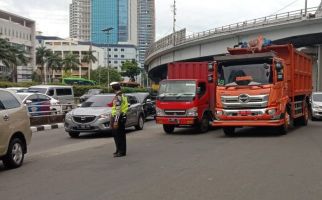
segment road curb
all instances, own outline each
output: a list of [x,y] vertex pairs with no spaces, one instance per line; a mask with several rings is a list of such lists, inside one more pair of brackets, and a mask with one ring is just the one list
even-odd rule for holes
[[58,123],[54,124],[46,125],[34,126],[30,127],[33,133],[36,132],[47,130],[62,128],[64,128],[64,123]]

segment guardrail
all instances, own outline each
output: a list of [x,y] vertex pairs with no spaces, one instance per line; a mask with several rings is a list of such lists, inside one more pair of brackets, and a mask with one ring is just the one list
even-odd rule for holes
[[150,46],[146,53],[146,59],[152,54],[157,51],[161,49],[172,47],[183,44],[199,40],[206,37],[210,37],[227,33],[244,30],[260,26],[264,26],[286,22],[289,22],[299,20],[317,18],[317,17],[322,18],[322,15],[317,15],[320,11],[320,7],[315,7],[309,8],[305,11],[305,9],[301,9],[299,10],[282,13],[268,16],[231,24],[208,30],[200,32],[194,33],[185,37],[175,38],[175,35],[171,34],[157,41]]

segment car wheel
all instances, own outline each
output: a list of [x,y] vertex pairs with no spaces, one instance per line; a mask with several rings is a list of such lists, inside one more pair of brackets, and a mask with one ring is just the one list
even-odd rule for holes
[[170,134],[174,132],[175,126],[171,125],[165,125],[164,123],[163,127],[164,131],[168,134]]
[[144,126],[144,119],[143,115],[140,115],[138,121],[137,125],[135,127],[136,130],[142,130]]
[[79,132],[68,132],[70,137],[73,138],[78,138],[80,134]]
[[3,163],[5,167],[10,169],[19,167],[23,164],[24,156],[24,150],[26,147],[23,141],[19,138],[13,138],[10,142],[6,156],[3,159]]

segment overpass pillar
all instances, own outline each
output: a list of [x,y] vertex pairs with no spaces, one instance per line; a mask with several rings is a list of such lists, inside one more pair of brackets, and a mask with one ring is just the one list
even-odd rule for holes
[[322,45],[318,45],[318,54],[317,69],[317,91],[322,91]]

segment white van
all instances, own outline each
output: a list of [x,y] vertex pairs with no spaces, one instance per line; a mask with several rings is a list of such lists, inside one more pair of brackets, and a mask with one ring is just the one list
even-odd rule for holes
[[31,86],[28,90],[28,92],[35,92],[45,94],[57,100],[59,100],[61,104],[69,104],[72,106],[66,106],[68,109],[72,108],[75,103],[74,100],[74,96],[73,87],[71,86],[67,86],[49,85],[38,85],[36,86]]

